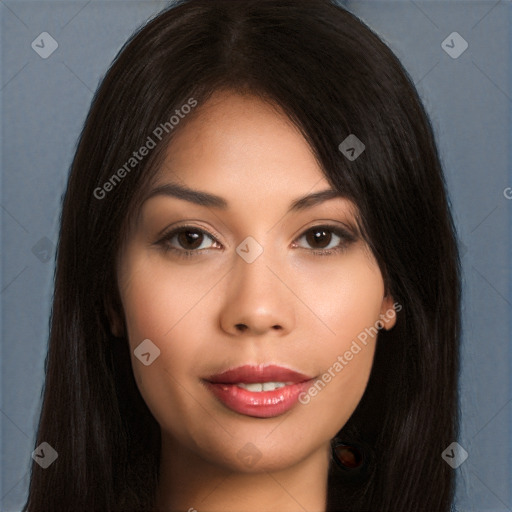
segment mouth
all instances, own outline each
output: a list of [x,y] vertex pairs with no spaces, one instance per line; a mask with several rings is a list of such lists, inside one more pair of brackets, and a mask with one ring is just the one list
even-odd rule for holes
[[248,416],[263,418],[276,417],[292,409],[297,403],[299,395],[309,388],[314,378],[299,372],[284,367],[273,365],[261,366],[246,365],[231,369],[218,374],[212,375],[202,380],[208,390],[225,406],[232,411]]

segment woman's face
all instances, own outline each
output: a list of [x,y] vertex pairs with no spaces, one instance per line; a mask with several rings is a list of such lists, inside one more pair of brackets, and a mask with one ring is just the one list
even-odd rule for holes
[[[189,197],[158,193],[147,199],[118,261],[118,279],[125,316],[133,370],[139,390],[169,443],[208,462],[236,471],[251,472],[289,467],[324,447],[349,418],[363,395],[371,370],[376,338],[368,335],[365,345],[356,337],[377,324],[382,314],[386,329],[394,325],[392,297],[384,297],[384,283],[378,265],[356,230],[356,206],[342,197],[313,197],[292,207],[299,198],[331,189],[305,140],[285,116],[254,97],[217,92],[176,135],[168,149],[167,157],[154,186],[177,185],[222,198],[218,204],[197,204]],[[273,365],[293,370],[302,376],[279,373],[260,374],[246,370],[217,380],[221,383],[209,384],[213,375],[242,366]],[[280,388],[251,386],[246,383],[271,382],[293,383]]]

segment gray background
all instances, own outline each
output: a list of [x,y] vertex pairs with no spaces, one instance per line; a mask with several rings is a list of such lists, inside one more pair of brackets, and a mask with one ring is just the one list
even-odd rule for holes
[[[503,193],[511,184],[511,36],[512,6],[510,1],[359,1],[343,3],[378,33],[396,53],[412,77],[428,111],[435,130],[463,252],[464,284],[461,392],[462,430],[459,442],[470,455],[457,469],[457,511],[512,511],[511,384],[510,321],[512,290],[510,279],[511,247],[511,202]],[[120,47],[136,28],[165,6],[166,2],[140,1],[30,1],[0,1],[0,92],[1,96],[0,197],[1,236],[0,345],[0,511],[19,511],[26,500],[34,439],[39,413],[48,330],[60,206],[75,145],[96,87]],[[43,59],[30,47],[33,40],[46,30],[57,40],[59,47],[49,58]],[[469,43],[468,49],[454,60],[440,45],[455,30]]]

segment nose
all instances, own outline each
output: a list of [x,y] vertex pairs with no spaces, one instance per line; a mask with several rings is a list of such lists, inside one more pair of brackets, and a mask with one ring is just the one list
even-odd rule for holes
[[228,274],[225,294],[220,313],[220,323],[223,330],[230,334],[262,335],[283,336],[292,331],[295,325],[295,308],[297,300],[292,291],[289,274],[283,271],[284,266],[279,264],[275,258],[271,258],[265,249],[256,260],[251,263],[236,255],[232,271]]

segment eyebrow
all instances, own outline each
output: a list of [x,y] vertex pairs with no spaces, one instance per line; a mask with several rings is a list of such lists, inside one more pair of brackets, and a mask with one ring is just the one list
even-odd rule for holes
[[[228,210],[228,202],[223,198],[213,194],[197,190],[175,183],[167,183],[156,187],[150,191],[143,201],[144,202],[156,196],[161,195],[168,196],[188,201],[201,206],[217,208],[223,210]],[[291,202],[288,212],[295,212],[307,209],[331,199],[345,197],[339,192],[331,188],[325,190],[305,195]]]

